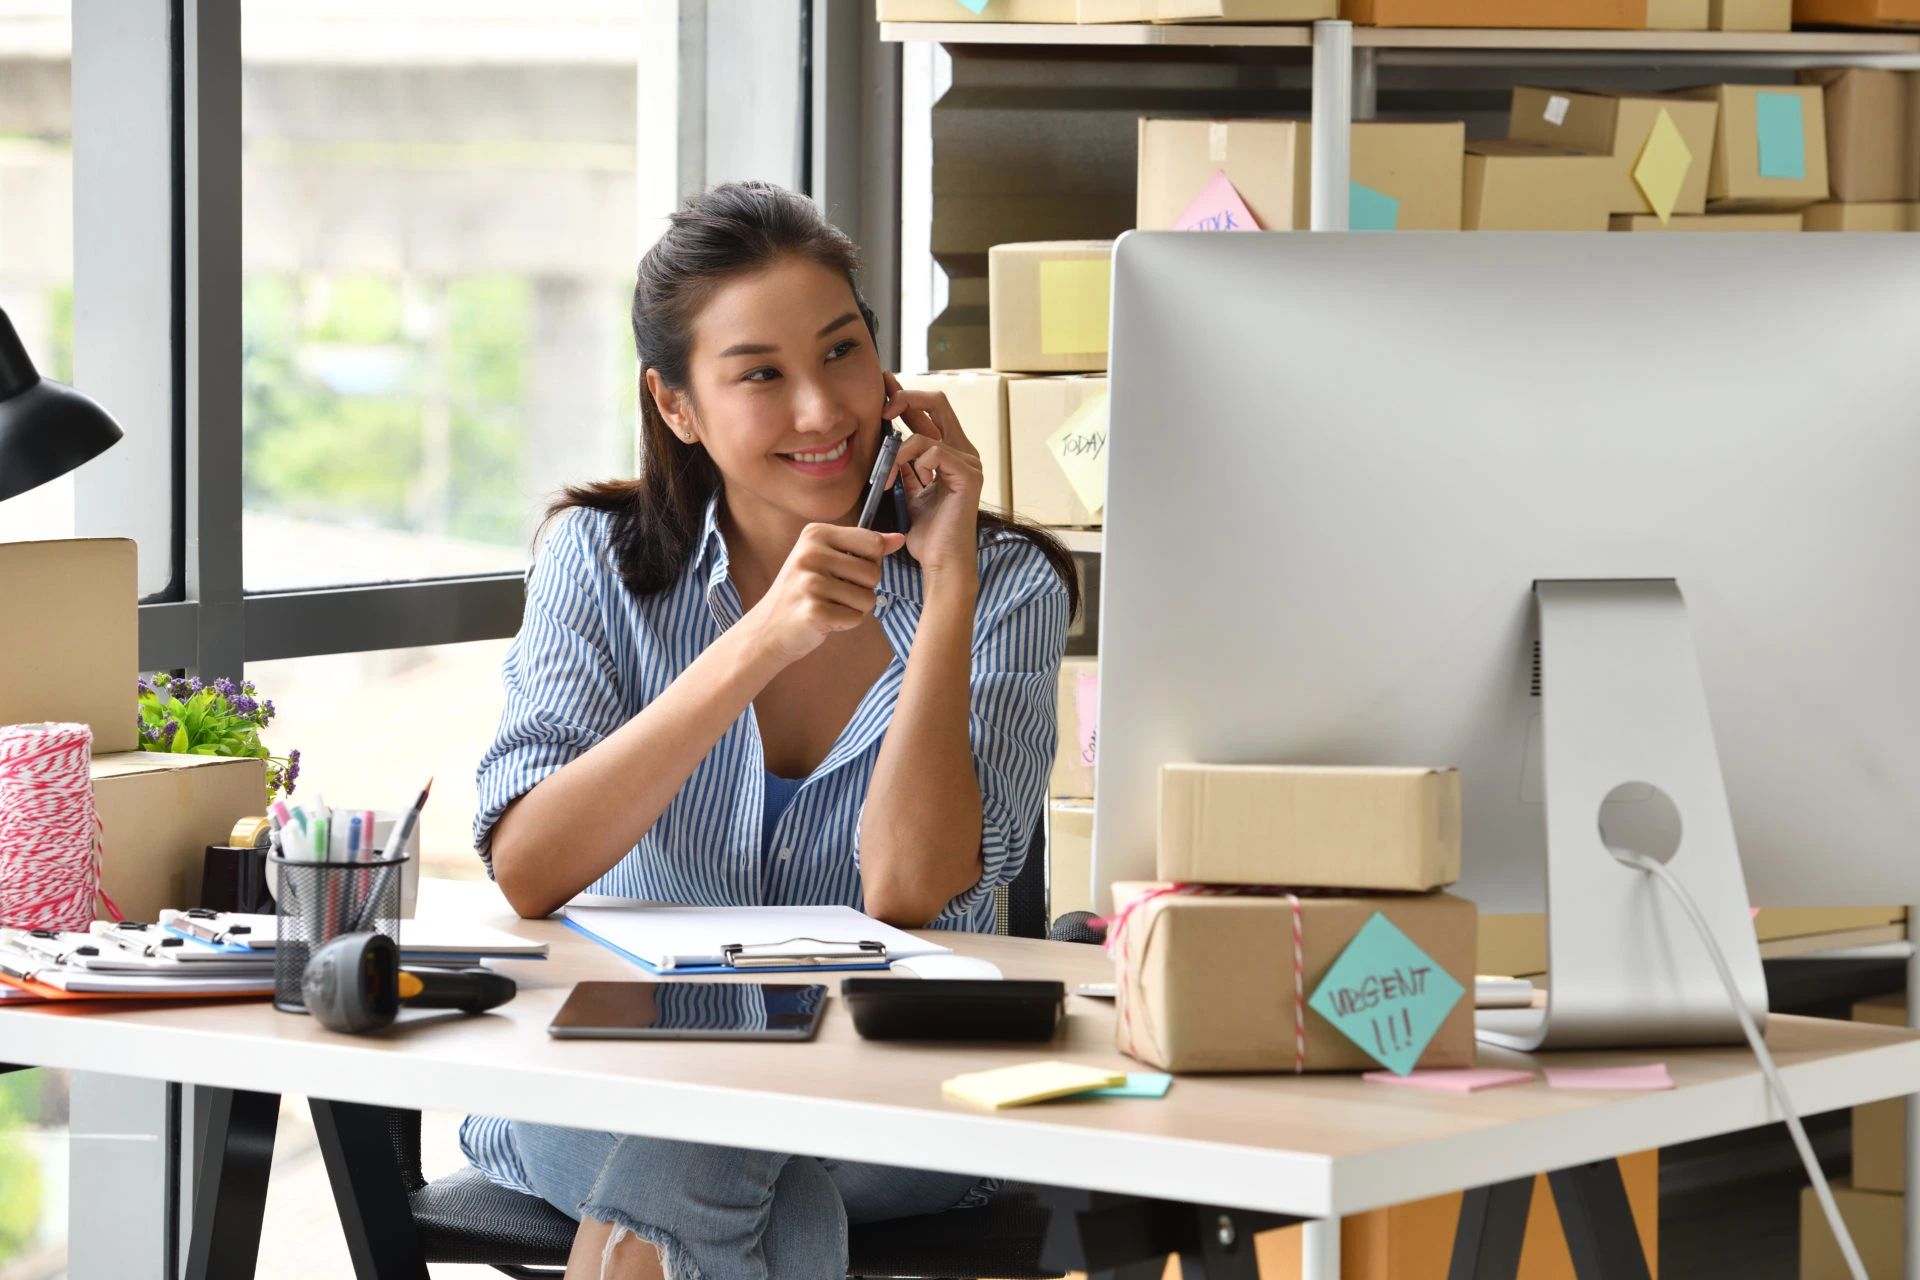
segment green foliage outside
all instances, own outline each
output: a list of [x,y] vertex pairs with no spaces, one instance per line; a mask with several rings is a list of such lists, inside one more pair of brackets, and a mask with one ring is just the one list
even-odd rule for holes
[[39,1161],[32,1148],[17,1135],[21,1128],[38,1118],[43,1076],[37,1069],[0,1074],[0,1264],[22,1251],[32,1241],[42,1212],[43,1190]]
[[[532,287],[525,278],[495,274],[460,278],[407,292],[398,280],[375,276],[341,276],[323,280],[264,274],[246,280],[243,297],[245,503],[249,508],[335,521],[347,517],[384,528],[430,531],[502,545],[520,541],[527,513],[518,486],[524,395],[533,310]],[[427,474],[433,430],[443,430],[444,481]],[[324,377],[328,357],[358,369],[359,386]]]

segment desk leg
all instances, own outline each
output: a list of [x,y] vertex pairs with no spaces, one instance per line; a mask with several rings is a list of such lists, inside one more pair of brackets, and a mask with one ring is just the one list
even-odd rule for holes
[[423,1251],[388,1131],[388,1108],[311,1098],[310,1107],[357,1280],[430,1280]]
[[1535,1179],[1531,1177],[1470,1189],[1464,1195],[1448,1274],[1449,1280],[1513,1280],[1517,1277]]
[[[1048,1236],[1040,1254],[1043,1267],[1086,1272],[1090,1280],[1158,1280],[1170,1255],[1179,1255],[1183,1280],[1258,1280],[1254,1234],[1301,1220],[1287,1216],[1064,1188],[1035,1186],[1030,1188],[1050,1209]],[[1307,1280],[1321,1280],[1309,1272]]]
[[196,1181],[186,1280],[251,1280],[255,1272],[280,1101],[279,1095],[212,1088],[199,1090],[199,1102],[208,1110]]
[[1610,1159],[1549,1173],[1549,1180],[1578,1280],[1649,1280],[1650,1272],[1616,1160]]
[[1337,1218],[1307,1220],[1302,1223],[1302,1280],[1341,1280],[1341,1219]]

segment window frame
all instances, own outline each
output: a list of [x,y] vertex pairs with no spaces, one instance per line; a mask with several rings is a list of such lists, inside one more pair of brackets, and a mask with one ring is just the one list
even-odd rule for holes
[[[170,581],[140,604],[139,667],[239,677],[247,662],[506,638],[518,632],[524,600],[523,573],[251,593],[243,585],[241,382],[241,0],[166,0],[164,19],[129,25],[120,6],[74,5],[76,364],[96,353],[81,385],[128,419],[170,424],[172,484],[157,489],[132,457],[78,472],[76,531],[81,536],[124,535],[128,513],[166,502],[170,517]],[[897,308],[896,212],[898,50],[879,44],[873,0],[798,0],[792,25],[731,22],[727,0],[676,0],[677,195],[696,192],[756,140],[708,126],[707,95],[728,69],[789,54],[799,60],[800,95],[792,105],[792,186],[808,191],[869,253],[865,287],[882,319],[882,355],[893,357]],[[148,240],[132,258],[123,241],[126,209],[169,209],[168,252]],[[168,111],[152,113],[153,91],[165,83]],[[650,53],[643,65],[654,74],[666,60]]]

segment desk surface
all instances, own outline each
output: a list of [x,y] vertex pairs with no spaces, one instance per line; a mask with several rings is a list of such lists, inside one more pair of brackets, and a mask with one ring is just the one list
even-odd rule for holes
[[[1052,1057],[1120,1070],[1139,1065],[1114,1050],[1112,1005],[1069,996],[1066,1032],[1050,1046],[912,1045],[860,1041],[836,997],[814,1043],[552,1041],[543,1030],[575,980],[638,977],[632,966],[553,921],[518,921],[492,886],[423,882],[422,914],[471,918],[552,944],[549,961],[497,962],[521,984],[518,999],[484,1017],[416,1013],[379,1036],[344,1037],[259,1002],[162,1007],[97,1004],[0,1008],[0,1057],[11,1061],[426,1109],[505,1115],[536,1121],[994,1175],[1316,1217],[1333,1216],[1762,1124],[1778,1118],[1746,1048],[1554,1054],[1555,1066],[1666,1061],[1678,1088],[1662,1093],[1552,1092],[1541,1081],[1462,1096],[1369,1083],[1352,1076],[1181,1077],[1165,1099],[1062,1102],[992,1114],[942,1099],[939,1083],[959,1072]],[[1889,1027],[1776,1016],[1768,1038],[1799,1107],[1810,1114],[1920,1089],[1920,1033]],[[994,960],[1009,978],[1110,981],[1110,962],[1093,946],[943,934],[961,952]],[[1480,1065],[1532,1066],[1529,1056],[1482,1047]]]

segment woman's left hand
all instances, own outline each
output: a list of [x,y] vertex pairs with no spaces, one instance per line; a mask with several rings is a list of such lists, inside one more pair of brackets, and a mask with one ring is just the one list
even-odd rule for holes
[[894,472],[904,483],[911,526],[907,534],[907,547],[926,573],[934,575],[962,575],[970,580],[978,572],[977,517],[985,473],[977,451],[968,440],[944,393],[905,390],[891,373],[884,377],[888,393],[882,417],[898,420],[913,433],[901,446]]

